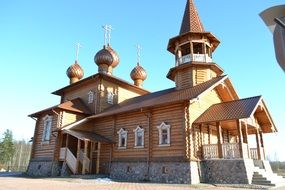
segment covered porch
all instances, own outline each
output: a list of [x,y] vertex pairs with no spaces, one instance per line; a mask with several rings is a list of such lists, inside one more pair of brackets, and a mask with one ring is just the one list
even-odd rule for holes
[[201,131],[201,144],[200,151],[201,159],[247,159],[262,160],[266,159],[263,134],[275,132],[277,131],[273,122],[261,97],[255,97],[244,99],[216,104],[212,106],[201,115],[194,123],[194,127]]
[[59,155],[59,161],[65,162],[73,174],[83,174],[81,175],[90,174],[99,174],[100,168],[100,159],[101,149],[102,143],[106,143],[110,144],[114,143],[112,141],[104,137],[91,132],[76,130],[65,129],[67,130],[62,130],[62,140]]

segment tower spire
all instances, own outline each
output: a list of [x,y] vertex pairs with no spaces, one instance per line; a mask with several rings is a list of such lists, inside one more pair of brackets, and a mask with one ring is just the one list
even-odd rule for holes
[[189,32],[204,32],[204,28],[202,23],[200,19],[196,8],[194,4],[193,0],[187,0],[187,4],[186,5],[184,14],[182,24],[181,23],[180,35]]

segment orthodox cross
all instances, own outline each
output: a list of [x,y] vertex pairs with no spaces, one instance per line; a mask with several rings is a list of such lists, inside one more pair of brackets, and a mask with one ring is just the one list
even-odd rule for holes
[[77,43],[76,46],[76,61],[78,62],[79,53],[79,49],[83,46],[79,43]]
[[113,29],[111,25],[105,25],[103,26],[102,26],[104,30],[104,43],[105,47],[106,45],[110,45],[111,36],[111,32]]
[[140,45],[138,44],[136,45],[137,53],[137,65],[140,65],[141,51],[142,49]]

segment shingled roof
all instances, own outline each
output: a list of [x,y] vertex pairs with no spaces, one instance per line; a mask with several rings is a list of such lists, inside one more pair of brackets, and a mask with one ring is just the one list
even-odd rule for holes
[[242,119],[251,117],[259,103],[261,99],[261,96],[255,96],[257,97],[253,97],[227,102],[225,102],[213,105],[209,108],[199,117],[198,117],[194,123],[202,123],[220,121],[231,120],[238,119]]
[[184,14],[183,20],[181,25],[180,34],[180,35],[185,33],[192,32],[204,32],[204,28],[200,19],[198,13],[194,4],[193,0],[187,0],[187,2]]
[[88,108],[80,98],[76,98],[76,99],[69,101],[63,103],[46,109],[39,111],[28,116],[33,117],[37,117],[41,114],[48,111],[58,109],[65,110],[73,112],[87,115],[91,115],[91,111]]

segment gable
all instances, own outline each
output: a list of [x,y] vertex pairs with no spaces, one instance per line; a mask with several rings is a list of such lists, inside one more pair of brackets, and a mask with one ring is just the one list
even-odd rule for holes
[[201,96],[192,103],[189,108],[190,116],[190,122],[194,122],[200,115],[204,113],[205,109],[206,110],[214,104],[219,103],[223,101],[220,96],[218,92],[217,87],[207,92]]

